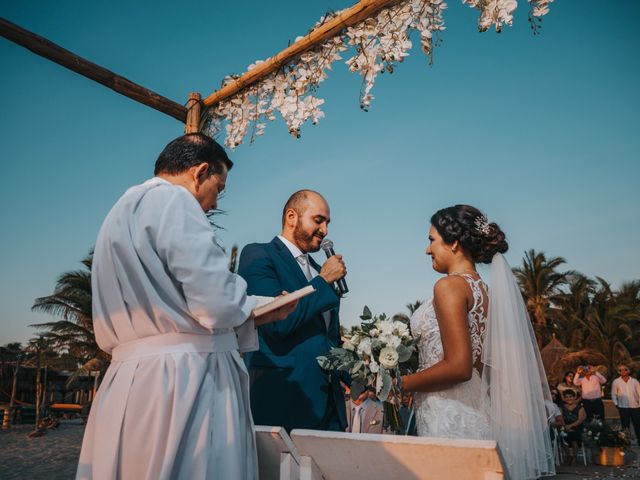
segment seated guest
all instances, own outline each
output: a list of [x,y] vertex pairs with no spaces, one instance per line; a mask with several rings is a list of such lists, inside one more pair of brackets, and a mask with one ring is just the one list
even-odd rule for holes
[[556,435],[556,429],[564,425],[560,401],[557,389],[550,390],[551,394],[551,400],[545,400],[545,408],[547,413],[547,417],[550,428],[549,430],[550,434],[552,440],[554,440]]
[[585,410],[578,401],[576,393],[572,390],[566,390],[563,396],[562,416],[564,424],[564,431],[566,435],[564,439],[569,447],[569,451],[568,460],[570,464],[575,462],[576,458],[577,447],[582,443],[582,436],[583,424],[587,418]]
[[375,433],[379,434],[384,433],[383,428],[383,405],[369,390],[365,390],[360,394],[358,398],[352,398],[346,403],[347,411],[347,432],[358,433]]
[[565,391],[569,389],[574,390],[577,394],[580,389],[574,385],[574,372],[570,371],[566,371],[563,377],[563,381],[557,385],[557,390],[561,396]]
[[562,410],[561,408],[563,404],[556,389],[550,390],[551,394],[551,401],[546,400],[545,405],[547,413],[550,426],[554,427],[558,427],[564,425],[562,417]]
[[606,378],[602,375],[591,365],[577,367],[577,373],[574,377],[574,385],[581,387],[582,403],[585,409],[587,415],[587,419],[592,420],[595,416],[604,421],[605,417],[604,406],[602,399],[602,385],[606,382]]

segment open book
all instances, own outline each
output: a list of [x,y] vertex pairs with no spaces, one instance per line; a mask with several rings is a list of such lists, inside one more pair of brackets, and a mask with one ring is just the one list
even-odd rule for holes
[[283,296],[278,297],[273,300],[254,309],[253,313],[256,318],[266,313],[270,312],[310,294],[316,291],[312,285],[307,285],[307,286]]

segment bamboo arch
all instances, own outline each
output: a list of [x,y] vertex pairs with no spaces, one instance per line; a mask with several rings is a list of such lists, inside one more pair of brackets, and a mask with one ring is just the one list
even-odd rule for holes
[[247,72],[229,84],[214,92],[203,100],[198,92],[190,93],[185,106],[179,104],[94,63],[89,61],[58,45],[3,18],[0,18],[0,35],[13,42],[31,51],[60,65],[95,81],[121,94],[183,122],[185,126],[185,133],[197,132],[200,128],[202,107],[210,107],[234,95],[243,89],[259,81],[296,58],[347,28],[377,13],[384,8],[397,4],[402,0],[362,0],[351,7],[313,30],[305,36],[252,70]]

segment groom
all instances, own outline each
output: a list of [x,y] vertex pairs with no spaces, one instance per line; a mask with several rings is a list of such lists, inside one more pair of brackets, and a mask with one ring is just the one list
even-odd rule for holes
[[345,276],[346,268],[340,255],[331,256],[321,267],[307,253],[319,251],[322,239],[327,235],[330,213],[328,203],[319,193],[309,190],[300,190],[292,195],[286,203],[282,215],[282,233],[269,243],[248,244],[241,252],[238,272],[247,282],[249,295],[277,296],[283,291],[290,292],[311,284],[317,292],[299,300],[297,308],[285,320],[258,328],[260,349],[244,356],[251,378],[250,396],[252,413],[256,424],[283,426],[289,431],[294,428],[342,431],[347,427],[344,398],[336,374],[328,375],[317,365],[316,357],[325,354],[340,343],[338,310],[339,298],[332,286],[333,282]]

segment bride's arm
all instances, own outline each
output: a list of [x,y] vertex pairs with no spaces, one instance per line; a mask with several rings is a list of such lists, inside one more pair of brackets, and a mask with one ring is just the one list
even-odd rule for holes
[[434,288],[434,307],[439,327],[443,350],[443,360],[426,369],[414,374],[403,376],[402,381],[403,388],[407,391],[429,392],[443,390],[457,384],[470,380],[472,373],[472,356],[470,335],[467,317],[469,309],[468,298],[469,288],[465,280],[457,276],[449,276],[438,281]]

